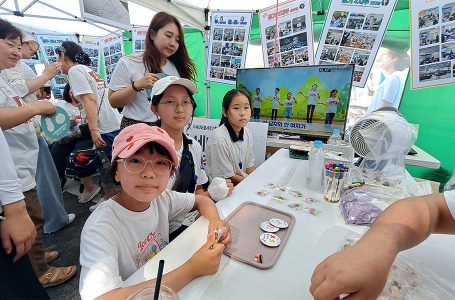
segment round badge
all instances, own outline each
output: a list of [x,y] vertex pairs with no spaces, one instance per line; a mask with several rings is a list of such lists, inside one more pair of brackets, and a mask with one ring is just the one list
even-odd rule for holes
[[269,223],[269,221],[265,221],[261,223],[260,226],[261,229],[266,232],[270,232],[272,233],[277,232],[280,228],[274,226]]
[[281,241],[280,237],[273,233],[270,233],[266,232],[268,233],[263,233],[260,235],[260,239],[263,244],[270,247],[276,247],[280,245]]
[[286,228],[288,227],[288,223],[285,221],[281,219],[275,218],[273,218],[269,220],[269,223],[274,226],[280,228]]

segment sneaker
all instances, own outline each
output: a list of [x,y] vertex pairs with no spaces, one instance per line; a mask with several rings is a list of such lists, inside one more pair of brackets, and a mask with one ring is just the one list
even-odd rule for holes
[[96,204],[89,207],[89,211],[92,212],[97,208],[99,204],[107,200],[108,199],[106,199],[103,197],[101,197],[99,202]]
[[76,215],[73,213],[69,213],[68,216],[68,220],[69,220],[67,225],[71,224],[75,219]]
[[79,197],[79,203],[85,203],[91,200],[101,191],[101,187],[100,186],[96,186],[93,190],[94,191],[88,192],[84,191]]
[[73,266],[65,267],[50,267],[45,273],[41,275],[38,279],[41,285],[46,288],[54,286],[59,285],[67,281],[74,276],[77,270],[77,268],[74,264]]

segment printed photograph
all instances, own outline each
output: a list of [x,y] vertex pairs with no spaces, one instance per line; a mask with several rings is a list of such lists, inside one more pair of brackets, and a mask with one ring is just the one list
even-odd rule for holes
[[230,67],[231,56],[221,56],[220,66],[223,67]]
[[423,65],[433,63],[439,62],[440,60],[440,45],[424,48],[419,49],[419,65]]
[[281,66],[288,66],[293,65],[295,64],[293,51],[288,51],[290,52],[281,53]]
[[299,16],[301,17],[294,18],[292,21],[292,28],[294,33],[305,30],[306,28],[305,16]]
[[235,69],[227,68],[225,69],[224,78],[226,80],[236,80],[236,74],[237,70]]
[[440,39],[439,32],[439,27],[435,28],[429,29],[428,30],[424,30],[420,31],[419,36],[419,45],[422,46],[430,45],[432,44],[439,43]]
[[354,49],[340,47],[339,51],[337,53],[335,61],[339,62],[340,63],[350,63],[351,59],[353,55]]
[[362,49],[371,50],[375,41],[376,35],[375,33],[353,32],[355,31],[345,31],[340,45],[345,47],[349,47]]
[[363,68],[358,68],[356,67],[354,71],[353,77],[353,81],[360,82],[365,69]]
[[276,55],[268,56],[268,62],[270,67],[279,67],[280,65],[280,55],[278,54]]
[[234,41],[237,42],[244,42],[245,36],[245,29],[236,29],[234,35]]
[[343,36],[343,30],[338,30],[330,29],[329,31],[328,29],[327,36],[325,42],[325,44],[332,45],[339,45],[340,42]]
[[383,20],[384,16],[383,14],[368,14],[365,21],[363,28],[363,30],[365,30],[378,31],[380,27]]
[[321,54],[320,59],[326,61],[334,61],[335,59],[338,47],[332,47],[324,46],[321,52]]
[[444,62],[423,66],[419,67],[419,81],[421,82],[425,82],[429,81],[443,79],[452,77],[451,76],[451,63],[450,61],[448,62]]
[[280,52],[286,52],[295,49],[302,48],[308,46],[307,41],[307,34],[308,33],[304,32],[295,35],[283,38],[279,40],[280,44]]
[[309,61],[308,50],[308,48],[306,47],[304,48],[294,50],[295,65],[307,65]]
[[53,56],[55,55],[54,48],[53,46],[44,46],[44,50],[47,56]]
[[[275,41],[270,41],[272,42],[267,42],[266,47],[267,54],[268,56],[274,54],[275,52],[278,53],[279,51],[278,46],[279,45],[275,44]],[[276,45],[276,47],[274,46]]]
[[442,22],[447,22],[454,21],[455,19],[455,2],[451,2],[453,3],[449,3],[443,6],[442,7]]
[[352,29],[361,30],[363,26],[363,24],[365,20],[365,14],[353,13],[351,13],[348,18],[346,28],[348,29]]
[[358,66],[364,66],[367,64],[370,53],[369,51],[358,50],[356,49],[353,54],[351,62],[352,63],[356,64]]
[[418,27],[420,28],[429,27],[427,26],[437,25],[439,21],[439,7],[436,7],[424,10],[423,10],[418,13]]
[[279,23],[278,28],[279,33],[279,37],[287,36],[288,35],[292,33],[291,25],[291,21],[284,21],[286,22]]
[[234,33],[234,29],[225,29],[224,32],[223,40],[226,41],[233,41]]
[[446,43],[441,45],[441,52],[442,60],[444,61],[451,60],[455,59],[455,43]]
[[270,26],[265,29],[265,33],[266,39],[267,40],[275,39],[276,35],[276,29],[274,25]]
[[220,41],[222,40],[223,36],[223,28],[214,28],[213,36],[213,40]]
[[221,54],[222,43],[213,43],[212,46],[212,54]]
[[441,42],[443,43],[453,41],[455,41],[455,24],[451,25],[446,25],[441,27]]
[[224,71],[224,69],[223,68],[215,67],[211,67],[210,70],[210,77],[212,78],[223,79]]
[[220,56],[218,55],[212,55],[211,58],[211,65],[214,66],[220,66]]
[[241,57],[231,57],[231,60],[230,67],[235,69],[239,69],[241,65]]
[[349,13],[345,11],[335,11],[333,14],[330,24],[330,27],[342,28],[345,26],[347,18]]

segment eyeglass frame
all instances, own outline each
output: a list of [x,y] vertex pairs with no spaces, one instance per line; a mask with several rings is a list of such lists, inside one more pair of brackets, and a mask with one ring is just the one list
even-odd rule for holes
[[[175,110],[176,110],[181,106],[185,111],[189,111],[190,109],[194,110],[195,108],[195,102],[193,99],[189,98],[189,100],[184,100],[183,103],[178,102],[171,98],[162,98],[158,104],[162,104],[172,108]],[[187,107],[185,107],[185,101],[188,101],[191,106]],[[174,101],[173,105],[170,104]],[[167,102],[163,102],[163,100],[165,101]]]
[[[153,160],[147,160],[139,156],[133,156],[126,158],[122,158],[116,159],[116,162],[123,162],[124,167],[127,172],[133,174],[139,174],[144,171],[147,167],[148,164],[151,163],[152,168],[155,173],[160,176],[163,176],[167,174],[158,174],[155,169],[155,162],[159,160],[167,160],[170,164],[169,174],[171,174],[171,172],[176,170],[174,163],[170,160],[166,158],[160,158]],[[138,172],[132,172],[128,169],[126,165],[126,160],[133,158],[139,159],[145,161],[145,164],[142,170]]]

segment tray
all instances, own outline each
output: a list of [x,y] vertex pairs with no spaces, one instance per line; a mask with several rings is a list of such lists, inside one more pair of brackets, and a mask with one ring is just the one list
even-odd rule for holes
[[[292,214],[270,207],[253,202],[247,202],[243,203],[237,208],[225,219],[231,226],[231,230],[232,242],[224,249],[224,254],[245,263],[261,269],[269,269],[275,264],[282,250],[286,244],[288,238],[295,224],[295,218]],[[273,218],[279,218],[285,221],[290,225],[286,228],[274,233],[279,236],[281,240],[281,244],[277,247],[269,247],[265,245],[260,241],[259,236],[264,232],[260,227],[260,223]],[[262,254],[263,258],[262,263],[258,263],[254,259],[257,254]]]

